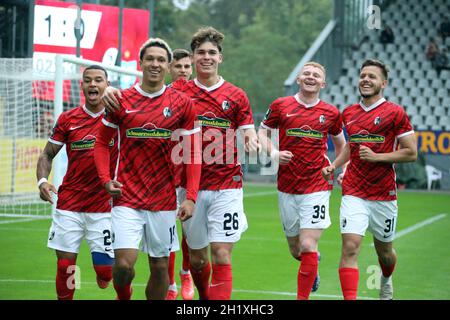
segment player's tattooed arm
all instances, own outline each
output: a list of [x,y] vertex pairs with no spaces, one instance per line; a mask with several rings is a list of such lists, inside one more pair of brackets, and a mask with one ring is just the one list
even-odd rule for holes
[[122,96],[120,90],[114,87],[110,86],[108,86],[104,91],[102,98],[101,98],[106,110],[109,112],[114,112],[120,110],[121,106],[119,101],[116,97],[122,98]]
[[37,172],[36,170],[37,181],[40,182],[38,186],[40,193],[40,198],[53,204],[52,197],[52,193],[56,194],[57,192],[55,187],[51,184],[46,181],[50,173],[54,157],[56,156],[63,146],[52,143],[48,141],[43,151],[39,157],[37,165]]

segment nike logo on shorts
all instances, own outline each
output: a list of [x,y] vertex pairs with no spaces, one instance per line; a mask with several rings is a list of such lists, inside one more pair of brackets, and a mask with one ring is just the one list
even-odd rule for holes
[[225,236],[226,235],[227,236],[231,236],[237,233],[235,232],[232,233],[226,232]]

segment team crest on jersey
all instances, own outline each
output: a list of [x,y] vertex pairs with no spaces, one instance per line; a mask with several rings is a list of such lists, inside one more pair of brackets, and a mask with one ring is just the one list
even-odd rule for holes
[[167,108],[164,108],[163,113],[164,117],[167,118],[171,117],[172,116],[172,112],[170,108],[169,107],[165,107]]
[[126,136],[129,138],[148,138],[167,139],[171,137],[172,131],[167,129],[155,127],[157,126],[152,123],[148,123],[140,127],[127,129],[126,132]]
[[322,132],[315,130],[310,127],[306,125],[299,128],[290,128],[286,130],[286,135],[289,136],[297,137],[301,138],[305,138],[322,139],[324,136]]
[[379,125],[381,122],[381,118],[380,117],[376,117],[374,121],[375,126],[376,125]]
[[349,142],[354,143],[384,143],[385,141],[385,137],[383,136],[369,133],[367,130],[363,130],[358,133],[350,136],[349,141]]
[[230,103],[226,100],[225,99],[222,103],[222,108],[225,112],[226,111],[230,109]]
[[210,112],[207,112],[202,115],[200,115],[197,117],[199,121],[201,126],[208,127],[222,128],[225,129],[230,128],[231,124],[231,121],[221,118],[217,117],[214,113]]
[[326,119],[325,115],[322,114],[321,116],[320,114],[319,121],[322,125],[324,123]]
[[72,142],[70,145],[71,150],[73,151],[77,151],[86,150],[94,148],[96,137],[93,135],[87,135],[81,140]]

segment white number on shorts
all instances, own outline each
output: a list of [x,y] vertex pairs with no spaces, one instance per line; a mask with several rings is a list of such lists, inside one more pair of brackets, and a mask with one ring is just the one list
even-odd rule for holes
[[325,205],[320,206],[318,205],[317,205],[313,207],[313,208],[315,212],[316,213],[312,216],[314,219],[318,219],[320,216],[320,219],[325,219],[325,214],[326,210]]
[[[239,227],[238,214],[237,212],[232,214],[230,213],[225,213],[224,216],[225,219],[223,225],[223,229],[226,230],[238,230]],[[231,227],[230,225],[231,223]]]

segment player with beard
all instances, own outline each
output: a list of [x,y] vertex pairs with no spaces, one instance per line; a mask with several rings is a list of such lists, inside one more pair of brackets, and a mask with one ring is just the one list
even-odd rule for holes
[[340,211],[340,228],[342,236],[342,251],[339,269],[339,275],[344,299],[356,299],[359,276],[357,260],[363,238],[367,229],[372,233],[375,248],[382,271],[380,293],[380,299],[385,300],[393,299],[392,275],[398,258],[393,247],[398,211],[394,163],[411,162],[417,160],[417,146],[414,132],[407,115],[402,107],[386,100],[383,96],[383,90],[388,86],[388,67],[379,60],[366,60],[360,69],[359,90],[362,100],[358,103],[347,107],[343,112],[343,122],[348,134],[348,142],[343,151],[330,166],[321,170],[324,177],[327,181],[335,169],[350,161],[344,174],[342,186],[342,199]]
[[[299,91],[296,95],[277,99],[270,106],[258,132],[260,142],[263,150],[270,154],[272,159],[279,162],[278,181],[280,216],[289,247],[292,256],[301,262],[298,270],[297,285],[297,298],[302,301],[309,298],[310,292],[316,291],[318,286],[318,242],[324,229],[328,228],[331,223],[329,213],[329,202],[333,181],[324,181],[321,174],[321,169],[331,164],[326,154],[328,133],[331,137],[338,156],[341,152],[345,144],[340,112],[337,108],[319,99],[320,92],[325,86],[325,67],[315,62],[308,62],[302,68],[297,78]],[[279,128],[280,150],[276,150],[268,136],[269,130]]]
[[[58,300],[72,300],[75,290],[68,280],[73,274],[81,242],[85,237],[90,247],[94,268],[97,275],[97,283],[100,288],[107,288],[112,277],[112,265],[115,260],[111,246],[111,198],[98,180],[94,160],[94,147],[100,130],[104,107],[101,98],[103,92],[109,83],[106,70],[99,65],[92,65],[83,70],[82,89],[85,99],[84,105],[62,113],[59,117],[50,137],[37,163],[37,176],[41,199],[53,203],[52,193],[57,193],[55,187],[47,181],[52,165],[52,160],[65,144],[68,157],[68,168],[58,192],[58,199],[48,239],[48,247],[56,250],[57,262],[56,290]],[[116,137],[112,135],[108,142],[112,164],[117,157]]]

